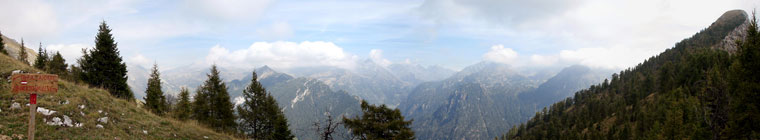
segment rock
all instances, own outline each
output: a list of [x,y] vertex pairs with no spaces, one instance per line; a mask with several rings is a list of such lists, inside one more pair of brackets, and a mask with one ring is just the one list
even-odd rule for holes
[[58,117],[54,117],[50,122],[46,122],[47,125],[51,125],[58,126],[64,123],[61,122],[61,119]]
[[85,112],[84,114],[81,110],[80,113],[81,116],[85,116]]
[[82,127],[83,125],[83,123],[76,123],[75,122],[74,127]]
[[98,110],[98,113],[102,113],[103,111],[102,110]]
[[61,103],[61,104],[66,105],[64,104],[69,104],[69,100],[66,100]]
[[20,109],[21,108],[20,103],[16,102],[12,103],[12,104],[10,108],[12,110],[16,109]]
[[208,139],[208,137],[207,136],[203,136],[204,139]]
[[69,127],[73,127],[74,125],[73,126],[72,121],[67,115],[63,115],[63,125]]
[[26,73],[24,71],[20,70],[13,70],[11,75],[16,74]]
[[97,123],[96,128],[102,128],[100,129],[104,128],[104,126],[100,124],[98,124]]
[[84,109],[85,107],[85,105],[79,105],[78,108],[80,109]]
[[149,133],[145,130],[143,130],[143,133],[147,135]]
[[37,112],[41,113],[46,116],[52,115],[52,114],[56,112],[56,111],[51,110],[43,108],[44,107],[38,107],[37,110]]
[[108,117],[101,117],[103,118],[98,118],[97,121],[102,123],[107,124],[108,122]]

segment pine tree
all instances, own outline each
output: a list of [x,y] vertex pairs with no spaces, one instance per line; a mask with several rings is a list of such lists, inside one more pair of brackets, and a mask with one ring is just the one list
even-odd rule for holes
[[219,72],[216,66],[214,64],[211,69],[211,73],[207,75],[208,79],[198,88],[194,104],[194,116],[198,121],[211,127],[219,131],[232,132],[236,130],[235,117],[233,113],[233,105],[227,90],[227,86],[219,76]]
[[68,75],[67,72],[68,63],[67,65],[65,62],[65,60],[59,52],[56,52],[54,56],[52,56],[52,59],[48,61],[47,68],[49,73],[54,74],[56,74],[60,76],[64,76]]
[[204,85],[202,85],[197,88],[196,93],[193,98],[194,100],[192,103],[192,115],[191,117],[195,119],[199,122],[204,123],[209,122],[209,118],[211,117],[210,111],[209,100],[209,92],[208,94],[207,90],[202,90],[203,86]]
[[18,60],[22,62],[24,64],[29,65],[28,59],[28,55],[26,51],[23,38],[21,40],[21,44],[20,51],[18,56]]
[[160,75],[158,71],[157,64],[154,64],[154,65],[151,71],[150,77],[148,80],[147,87],[145,93],[146,93],[146,97],[144,97],[145,102],[145,106],[143,106],[155,114],[159,115],[163,115],[166,109],[165,97],[161,88],[161,82]]
[[82,77],[84,81],[93,86],[105,88],[111,94],[119,98],[131,100],[134,98],[127,84],[127,73],[126,64],[122,60],[117,47],[117,43],[115,42],[110,28],[104,21],[100,24],[98,33],[97,33],[95,41],[95,48],[90,51],[84,51],[84,55],[81,59],[80,66],[83,71]]
[[399,109],[390,109],[383,105],[377,106],[373,105],[369,105],[366,101],[362,100],[361,104],[361,108],[363,112],[363,116],[357,116],[351,119],[343,117],[344,126],[350,129],[352,134],[362,140],[373,139],[384,139],[407,140],[415,139],[414,133],[409,126],[412,124],[412,121],[405,121]]
[[189,93],[188,89],[184,87],[182,87],[180,91],[178,104],[177,102],[176,107],[174,111],[175,118],[179,119],[180,120],[185,120],[189,118],[191,111],[190,113],[190,108]]
[[245,98],[245,102],[241,106],[237,107],[237,110],[241,120],[239,128],[241,132],[247,134],[249,138],[256,139],[293,139],[294,137],[288,128],[287,120],[278,105],[276,101],[257,80],[257,74],[253,71],[251,83],[247,86],[243,92],[243,97]]
[[2,37],[2,33],[0,33],[0,53],[2,53],[8,55],[7,51],[5,49],[5,44]]
[[49,62],[47,62],[49,58],[49,57],[46,51],[42,48],[41,49],[42,45],[40,42],[40,45],[38,49],[38,55],[33,65],[36,68],[42,70],[47,70],[46,64]]
[[736,62],[730,67],[733,71],[732,82],[734,90],[731,94],[731,100],[729,102],[731,109],[729,116],[728,130],[730,139],[755,139],[760,138],[760,110],[760,86],[760,75],[756,74],[760,71],[760,42],[760,31],[758,26],[758,22],[754,11],[749,25],[745,39],[739,42],[740,46],[737,55]]

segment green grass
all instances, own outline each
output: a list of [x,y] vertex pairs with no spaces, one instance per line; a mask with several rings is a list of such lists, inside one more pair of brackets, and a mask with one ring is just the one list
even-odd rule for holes
[[[57,112],[47,117],[40,113],[35,114],[36,128],[35,139],[42,139],[168,139],[204,139],[204,135],[210,139],[239,139],[231,135],[215,132],[192,121],[180,121],[169,118],[157,116],[139,107],[137,103],[115,98],[102,89],[90,88],[85,85],[59,80],[59,92],[51,95],[38,94],[37,106],[53,110]],[[29,95],[23,94],[10,94],[10,87],[7,78],[13,70],[22,70],[31,73],[41,72],[29,66],[25,65],[6,55],[0,54],[0,110],[0,139],[11,137],[17,139],[20,134],[24,140],[27,136],[29,107],[25,105],[29,103]],[[76,122],[83,123],[82,127],[51,126],[46,124],[42,119],[50,120],[55,117],[63,118],[64,114]],[[20,109],[11,110],[10,105],[15,102],[22,104]],[[104,124],[97,122],[97,118],[108,117],[108,122]],[[96,124],[102,124],[105,128],[97,128]],[[85,109],[80,109],[78,105],[85,105]],[[63,104],[66,100],[69,104]],[[104,113],[98,113],[99,109]],[[147,130],[147,134],[142,132]]]

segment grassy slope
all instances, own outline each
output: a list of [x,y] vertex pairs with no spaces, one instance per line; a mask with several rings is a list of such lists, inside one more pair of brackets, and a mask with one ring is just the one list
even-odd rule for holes
[[[229,135],[218,133],[190,121],[184,122],[157,116],[139,107],[135,103],[115,98],[102,89],[95,89],[65,81],[59,81],[59,92],[54,95],[38,95],[38,107],[58,111],[49,116],[37,113],[36,118],[36,131],[35,135],[37,139],[58,139],[62,138],[81,139],[112,139],[116,138],[127,139],[204,139],[204,135],[210,139],[237,139]],[[4,136],[22,135],[26,139],[28,124],[29,107],[24,105],[29,103],[28,95],[22,94],[13,95],[10,91],[10,85],[6,79],[14,69],[35,72],[40,71],[28,66],[24,65],[8,56],[0,54],[0,92],[0,130],[0,140]],[[63,115],[69,116],[73,121],[83,123],[82,127],[53,126],[45,124],[43,119],[50,120],[55,117],[63,119]],[[21,109],[10,110],[10,105],[15,102],[21,103]],[[107,124],[98,123],[97,118],[108,117]],[[102,124],[105,128],[97,128],[96,124]],[[84,109],[77,108],[80,105],[85,105]],[[69,104],[63,104],[66,100]],[[100,109],[104,113],[98,113]],[[147,130],[147,134],[142,133]]]

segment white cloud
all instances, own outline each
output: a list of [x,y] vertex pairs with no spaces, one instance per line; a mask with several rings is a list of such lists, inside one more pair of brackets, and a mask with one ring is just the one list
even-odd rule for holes
[[554,56],[534,55],[536,54],[532,55],[531,54],[530,60],[531,64],[538,66],[550,66],[556,64],[558,61],[558,57]]
[[369,55],[371,60],[380,65],[384,67],[388,66],[388,65],[392,64],[392,62],[384,58],[383,57],[382,55],[383,51],[379,49],[372,49]]
[[562,50],[561,54],[552,54],[546,55],[549,59],[544,59],[539,56],[529,58],[533,64],[549,63],[557,59],[555,64],[569,64],[578,63],[591,66],[620,69],[632,66],[671,47],[677,42],[692,35],[708,26],[727,10],[741,9],[751,12],[752,8],[760,6],[760,1],[754,0],[734,0],[724,1],[702,0],[649,0],[627,1],[592,0],[559,1],[555,0],[524,1],[516,0],[505,0],[501,1],[483,0],[466,1],[462,0],[427,0],[418,8],[424,18],[448,25],[450,32],[497,42],[509,42],[514,44],[503,44],[510,46],[528,46],[532,48],[512,47],[519,50],[530,50],[534,52],[544,52]]
[[284,40],[293,36],[293,30],[289,23],[285,22],[274,22],[267,27],[265,28],[259,29],[257,32],[259,35],[261,37],[268,40],[274,40],[278,41],[280,40]]
[[622,69],[634,66],[639,63],[642,62],[653,54],[658,53],[660,50],[648,50],[638,49],[630,47],[615,47],[607,48],[597,47],[595,48],[584,48],[573,50],[564,50],[560,52],[560,58],[564,61],[571,63],[575,63],[597,68],[618,69]]
[[81,57],[83,55],[82,53],[82,49],[88,48],[94,48],[90,45],[84,44],[51,44],[53,45],[49,45],[45,48],[47,51],[56,52],[60,52],[61,54],[68,64],[76,64],[77,59]]
[[125,62],[132,65],[136,65],[140,66],[144,68],[152,68],[152,65],[156,62],[153,60],[149,59],[144,56],[140,54],[138,54],[128,58]]
[[506,48],[505,49],[503,45],[496,45],[492,46],[490,51],[483,55],[483,59],[487,61],[502,63],[507,64],[514,64],[515,62],[518,58],[518,54],[511,48]]
[[277,42],[254,42],[249,48],[245,49],[231,51],[218,45],[211,48],[208,55],[205,60],[206,65],[216,64],[221,67],[244,68],[250,68],[263,65],[268,65],[275,68],[284,69],[299,67],[320,66],[331,66],[352,69],[358,57],[344,52],[342,48],[330,42],[323,42],[319,41],[315,42],[289,42],[279,41]]
[[42,37],[51,35],[57,31],[59,25],[57,19],[56,13],[51,5],[42,1],[36,0],[30,0],[16,1],[10,0],[12,1],[2,1],[0,8],[4,12],[0,12],[0,30],[4,35],[16,38],[29,38],[38,39]]

